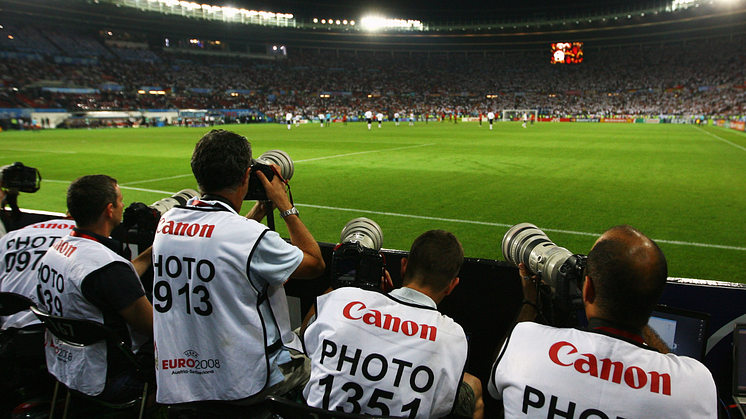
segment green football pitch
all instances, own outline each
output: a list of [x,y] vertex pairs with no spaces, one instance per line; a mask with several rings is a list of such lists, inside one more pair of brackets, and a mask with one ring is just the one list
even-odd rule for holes
[[[335,124],[321,129],[317,123],[288,129],[282,124],[234,125],[225,127],[246,136],[252,143],[255,157],[271,148],[286,151],[296,163],[290,187],[303,221],[318,241],[336,243],[344,223],[356,217],[370,217],[383,228],[385,248],[407,250],[416,236],[429,229],[445,229],[453,232],[463,244],[466,256],[502,260],[500,245],[503,235],[514,223],[529,222],[541,227],[555,243],[577,253],[587,253],[600,233],[617,224],[630,224],[657,241],[667,255],[670,276],[746,283],[746,134],[719,128],[687,125],[539,123],[524,129],[520,123],[496,123],[492,131],[486,123],[417,123],[414,127],[387,122],[369,131],[364,123]],[[188,163],[195,143],[209,129],[172,127],[143,129],[55,130],[39,132],[4,132],[0,134],[0,164],[19,161],[39,169],[44,179],[40,192],[19,197],[21,208],[64,212],[66,184],[84,174],[106,173],[118,179],[126,204],[137,201],[149,204],[184,188],[197,188]],[[288,236],[280,220],[277,228],[284,237]]]

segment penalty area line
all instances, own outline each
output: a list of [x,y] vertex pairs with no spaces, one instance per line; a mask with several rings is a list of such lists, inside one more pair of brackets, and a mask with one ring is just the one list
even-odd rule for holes
[[[302,163],[312,161],[336,158],[372,153],[401,150],[435,145],[435,143],[431,143],[427,144],[421,144],[417,145],[393,148],[377,150],[372,150],[361,152],[350,153],[307,159],[294,161],[294,163]],[[164,180],[168,180],[194,176],[191,173],[187,174],[151,179],[138,181],[128,182],[120,184],[120,189],[124,185],[130,185],[155,182]]]
[[[353,212],[397,217],[457,223],[510,228],[513,224],[496,223],[479,221],[454,219],[406,214],[345,208],[341,208],[306,204],[295,204],[295,206],[338,211]],[[677,245],[733,250],[746,251],[746,247],[729,246],[680,241],[657,239],[652,239],[658,243],[663,243]],[[545,228],[539,227],[542,231],[592,237],[599,237],[600,233],[581,232],[577,231]]]
[[138,181],[128,182],[121,184],[120,183],[120,188],[124,185],[129,185],[147,183],[156,182],[164,180],[178,179],[179,178],[190,177],[194,175],[191,172],[190,174],[186,174],[167,177],[158,178]]
[[[176,192],[163,191],[161,190],[148,189],[132,187],[125,186],[119,185],[120,189],[137,191],[154,193],[161,194],[165,194],[171,196]],[[72,182],[70,181],[53,180],[47,179],[43,179],[42,182],[61,183],[65,184],[69,184]]]
[[302,160],[294,161],[294,163],[298,163],[314,161],[328,159],[358,155],[381,152],[401,150],[415,148],[430,146],[435,145],[435,143],[430,143],[426,144],[422,144],[410,146],[401,147],[385,149],[376,150],[372,150],[360,152],[351,153],[329,156],[308,159]]

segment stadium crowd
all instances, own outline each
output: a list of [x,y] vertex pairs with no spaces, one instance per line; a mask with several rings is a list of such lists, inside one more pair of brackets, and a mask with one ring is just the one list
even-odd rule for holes
[[[551,116],[580,115],[698,115],[739,117],[746,114],[746,38],[735,38],[671,44],[589,49],[581,65],[550,65],[548,55],[542,52],[468,54],[462,53],[376,53],[372,52],[291,50],[286,59],[263,60],[231,56],[203,56],[167,48],[150,51],[141,60],[122,53],[91,56],[96,59],[63,63],[47,48],[22,57],[10,56],[0,62],[0,74],[5,86],[0,93],[0,108],[63,108],[69,111],[94,110],[183,109],[254,109],[272,118],[290,112],[310,117],[322,113],[353,116],[372,109],[391,115],[395,112],[425,116],[455,115],[475,116],[505,109],[539,109],[540,114]],[[92,89],[90,93],[50,91],[49,86]],[[161,88],[165,95],[137,94],[145,86]],[[3,42],[0,48],[16,54],[12,43]],[[50,42],[55,41],[57,32],[45,32]]]

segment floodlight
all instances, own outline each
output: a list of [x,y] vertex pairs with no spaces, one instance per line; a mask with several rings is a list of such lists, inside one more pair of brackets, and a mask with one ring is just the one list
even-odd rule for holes
[[314,18],[313,21],[313,23],[318,23],[318,18]]
[[321,21],[322,24],[325,24],[326,22],[325,18],[324,20],[323,18]]
[[367,29],[374,31],[379,29],[385,25],[385,19],[378,17],[364,17],[361,21],[362,25]]

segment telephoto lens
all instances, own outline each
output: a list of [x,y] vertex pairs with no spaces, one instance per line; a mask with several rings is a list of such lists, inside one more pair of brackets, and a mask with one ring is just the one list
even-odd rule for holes
[[363,247],[372,249],[378,252],[381,248],[383,243],[383,236],[381,227],[372,220],[364,217],[360,217],[352,220],[347,223],[342,230],[340,238],[340,243],[348,243],[359,242]]
[[501,248],[504,258],[515,265],[523,263],[530,272],[538,276],[551,287],[557,301],[557,306],[561,309],[570,309],[582,307],[582,294],[580,290],[584,276],[584,271],[587,259],[587,255],[574,254],[570,251],[553,243],[543,231],[533,224],[527,223],[521,223],[510,228],[503,238]]
[[157,210],[162,216],[166,212],[172,208],[177,205],[185,205],[187,201],[191,199],[196,197],[200,197],[200,193],[195,190],[191,189],[184,189],[174,194],[172,197],[164,198],[150,205],[150,208]]
[[278,165],[280,168],[280,173],[283,179],[290,180],[294,173],[294,165],[292,160],[286,152],[279,150],[269,150],[257,158],[256,162],[267,165],[274,164]]
[[340,238],[340,243],[334,250],[331,267],[332,285],[333,289],[346,286],[354,286],[369,289],[380,289],[381,281],[385,267],[384,258],[380,251],[383,243],[383,235],[380,226],[370,219],[362,217],[349,221],[342,230]]

